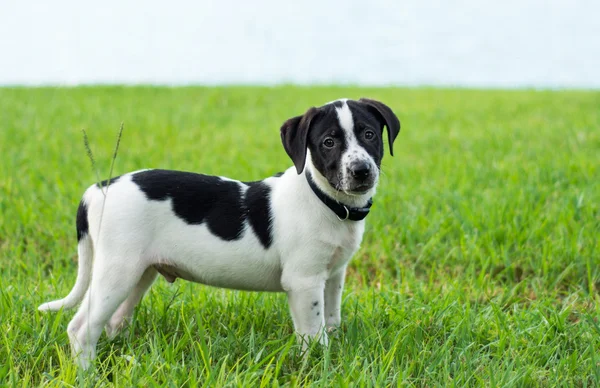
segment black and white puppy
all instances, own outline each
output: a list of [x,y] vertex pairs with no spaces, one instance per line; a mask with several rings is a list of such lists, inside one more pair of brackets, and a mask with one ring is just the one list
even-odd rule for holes
[[160,272],[170,283],[179,278],[212,286],[243,290],[287,292],[295,330],[299,336],[327,344],[326,330],[340,324],[341,297],[347,263],[360,246],[364,230],[364,219],[369,211],[379,178],[380,164],[384,153],[383,130],[386,126],[390,153],[401,124],[390,108],[378,101],[363,99],[357,101],[344,99],[332,102],[286,121],[281,128],[282,144],[295,165],[283,173],[254,183],[187,172],[160,170],[145,170],[126,174],[87,189],[79,206],[76,220],[79,262],[77,279],[71,292],[63,299],[42,304],[38,310],[55,310],[74,307],[81,302],[80,307],[68,326],[68,334],[75,357],[83,368],[89,367],[96,354],[96,345],[103,328],[111,338],[130,320],[134,309]]

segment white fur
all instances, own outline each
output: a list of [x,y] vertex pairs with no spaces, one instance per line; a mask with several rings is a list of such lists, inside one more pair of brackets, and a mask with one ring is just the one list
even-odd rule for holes
[[[134,309],[155,279],[158,271],[152,266],[159,264],[176,266],[179,277],[206,285],[254,291],[282,291],[287,293],[294,326],[300,338],[315,339],[327,345],[326,328],[333,328],[341,323],[340,307],[346,267],[353,254],[359,249],[365,226],[364,221],[342,221],[313,194],[305,176],[306,170],[310,171],[317,185],[330,196],[350,206],[363,206],[375,192],[375,188],[359,196],[335,191],[313,165],[309,151],[304,172],[298,175],[294,167],[290,168],[279,178],[269,178],[263,181],[271,187],[272,243],[266,250],[247,222],[241,238],[233,241],[225,241],[212,234],[205,225],[189,225],[173,213],[170,201],[149,201],[127,173],[109,187],[106,197],[96,185],[89,187],[83,198],[88,210],[89,233],[79,243],[79,270],[75,286],[66,298],[41,305],[39,310],[54,310],[73,307],[81,301],[80,307],[67,328],[74,355],[82,368],[88,368],[96,354],[96,345],[104,327],[111,338],[131,319]],[[337,113],[350,147],[344,156],[344,164],[366,154],[355,138],[352,129],[352,115],[346,103]],[[241,188],[248,187],[239,181]]]
[[351,134],[353,135],[354,124],[353,121],[352,113],[346,101],[342,101],[342,107],[336,107],[336,111],[339,123],[342,129],[345,131],[346,135]]
[[[41,305],[39,310],[55,310],[74,306],[83,299],[79,310],[69,325],[68,331],[74,352],[81,367],[88,368],[95,355],[95,347],[104,325],[111,338],[130,319],[134,308],[156,277],[155,264],[174,264],[183,278],[208,285],[238,289],[260,291],[283,291],[288,293],[292,316],[297,333],[327,344],[327,338],[322,329],[340,324],[341,291],[347,262],[359,247],[364,229],[364,221],[340,221],[312,192],[303,173],[299,176],[294,168],[290,168],[279,178],[269,178],[264,181],[272,187],[273,241],[269,249],[264,248],[250,227],[246,224],[242,238],[232,241],[225,241],[213,235],[205,225],[189,225],[172,213],[170,201],[149,201],[127,173],[111,185],[105,197],[96,185],[90,187],[83,197],[88,209],[89,234],[79,242],[80,264],[76,285],[66,298]],[[104,212],[101,216],[104,201]]]

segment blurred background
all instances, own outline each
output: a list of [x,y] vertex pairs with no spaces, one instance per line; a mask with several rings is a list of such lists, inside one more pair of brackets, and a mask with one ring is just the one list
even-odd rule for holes
[[419,1],[346,0],[342,2],[310,0],[299,2],[271,0],[237,1],[128,1],[108,0],[92,3],[72,0],[42,1],[2,1],[0,6],[0,85],[155,84],[179,85],[192,84],[325,84],[486,87],[513,88],[600,88],[600,2],[596,0],[491,0]]

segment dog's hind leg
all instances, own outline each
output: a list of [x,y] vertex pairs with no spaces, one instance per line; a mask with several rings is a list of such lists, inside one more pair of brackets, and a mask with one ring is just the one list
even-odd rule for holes
[[141,300],[156,278],[158,272],[152,267],[148,267],[145,271],[133,290],[129,296],[121,304],[112,316],[105,328],[107,336],[112,339],[127,325],[131,322],[134,310],[136,306]]
[[[126,257],[109,257],[97,252],[95,260],[91,285],[78,311],[68,326],[68,332],[74,355],[78,364],[85,369],[89,368],[96,355],[96,345],[105,325],[120,305],[130,294],[142,276],[144,269],[139,267],[138,263]],[[111,264],[118,264],[118,266],[111,266]]]

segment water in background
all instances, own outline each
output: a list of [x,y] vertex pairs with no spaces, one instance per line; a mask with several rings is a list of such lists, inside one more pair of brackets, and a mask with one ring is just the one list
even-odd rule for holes
[[163,84],[211,84],[344,83],[370,85],[450,85],[484,87],[600,87],[600,2],[596,0],[455,0],[451,1],[389,0],[346,0],[338,2],[311,0],[291,3],[279,0],[229,1],[131,1],[109,0],[92,3],[72,0],[40,1],[0,1],[0,84],[158,83]]

